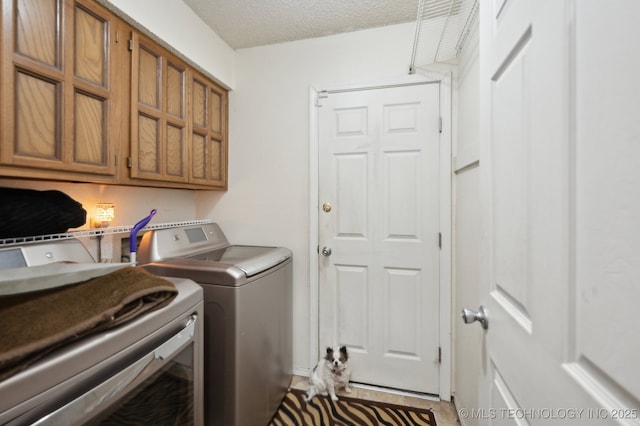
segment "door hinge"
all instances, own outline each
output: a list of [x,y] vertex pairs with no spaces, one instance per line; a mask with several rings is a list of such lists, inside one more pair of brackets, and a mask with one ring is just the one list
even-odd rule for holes
[[439,133],[442,133],[443,127],[442,117],[439,117],[439,122],[438,127],[439,129]]
[[328,97],[328,91],[324,90],[322,91],[317,92],[317,96],[315,102],[315,106],[318,107],[322,107],[321,99],[324,99]]
[[441,250],[442,246],[442,235],[439,231],[438,236],[438,246]]
[[132,157],[127,157],[127,166],[128,168],[132,168]]
[[114,165],[117,166],[118,166],[118,155],[115,155],[114,158]]
[[128,42],[128,49],[129,51],[133,51],[134,46],[134,42],[133,39],[129,39]]
[[441,363],[442,361],[442,354],[441,347],[438,347],[438,363]]

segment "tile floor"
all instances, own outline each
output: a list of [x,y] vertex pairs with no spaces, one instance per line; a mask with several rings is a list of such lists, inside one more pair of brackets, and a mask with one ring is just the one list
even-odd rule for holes
[[[431,409],[434,413],[436,420],[438,426],[460,426],[454,405],[448,402],[434,400],[418,396],[413,396],[406,393],[400,393],[388,392],[381,389],[372,389],[368,387],[361,387],[357,385],[352,386],[352,392],[347,396],[369,400],[379,401],[409,406]],[[291,387],[306,390],[308,386],[308,377],[294,376],[292,380]],[[347,395],[343,390],[337,393],[338,396]]]

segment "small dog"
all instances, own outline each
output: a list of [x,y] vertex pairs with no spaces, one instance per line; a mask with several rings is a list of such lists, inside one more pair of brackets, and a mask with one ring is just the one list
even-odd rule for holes
[[326,350],[326,354],[324,358],[320,360],[311,373],[309,380],[309,388],[307,394],[307,402],[317,395],[330,395],[332,400],[337,401],[336,390],[343,388],[347,392],[351,392],[349,385],[351,370],[348,360],[349,357],[346,346],[341,346],[338,352],[329,346]]

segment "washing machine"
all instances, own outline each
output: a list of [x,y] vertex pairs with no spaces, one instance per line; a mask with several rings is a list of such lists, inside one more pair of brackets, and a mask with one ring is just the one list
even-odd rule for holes
[[[141,415],[149,425],[203,425],[203,289],[192,281],[178,278],[167,278],[174,284],[177,294],[168,304],[141,315],[129,315],[130,319],[112,327],[96,327],[92,333],[86,332],[80,337],[61,338],[72,330],[85,329],[81,324],[72,324],[47,337],[50,346],[40,345],[42,340],[32,341],[15,338],[16,346],[2,342],[0,353],[7,364],[0,363],[0,411],[0,425],[36,425],[139,424]],[[50,309],[43,309],[33,314],[33,320],[25,323],[22,330],[38,329],[39,323],[53,315],[62,306],[69,307],[55,294],[57,290],[108,274],[129,265],[96,263],[80,240],[71,239],[18,246],[0,247],[0,300],[6,301],[16,297],[22,298],[22,306],[29,306],[30,298],[53,301]],[[11,366],[11,359],[6,354],[18,350],[31,351],[31,356],[25,356],[19,368]],[[14,334],[10,332],[1,334],[6,339]],[[8,310],[9,304],[0,307]]]
[[157,275],[191,279],[202,286],[204,294],[205,337],[204,368],[205,424],[210,425],[239,426],[266,425],[281,403],[292,378],[292,252],[285,247],[231,245],[217,223],[206,223],[192,226],[153,230],[144,234],[137,252],[139,265]]

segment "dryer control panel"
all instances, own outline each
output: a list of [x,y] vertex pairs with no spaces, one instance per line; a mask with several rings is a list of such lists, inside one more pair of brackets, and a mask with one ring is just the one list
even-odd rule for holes
[[229,246],[229,243],[218,224],[208,224],[161,229],[149,231],[144,234],[138,249],[137,258],[139,263],[146,263],[157,262],[172,258],[178,258],[192,255],[197,253],[214,250]]

